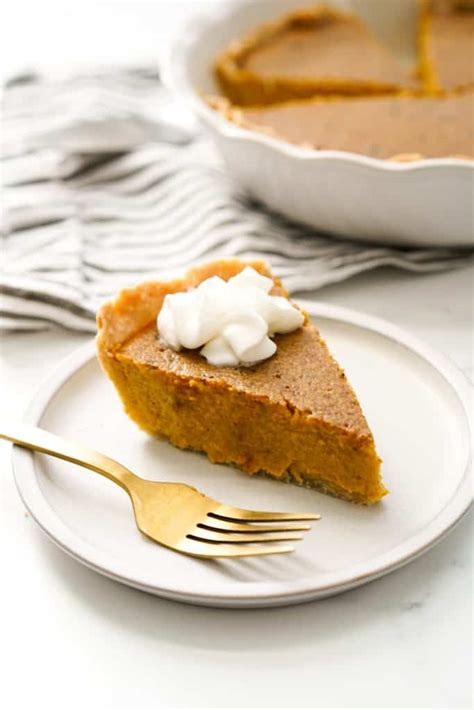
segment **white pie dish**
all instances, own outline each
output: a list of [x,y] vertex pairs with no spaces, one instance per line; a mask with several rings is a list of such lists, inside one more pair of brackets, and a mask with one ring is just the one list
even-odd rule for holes
[[[446,158],[400,163],[376,159],[341,151],[318,151],[302,148],[233,124],[208,106],[203,95],[218,93],[212,74],[212,62],[220,50],[258,24],[274,18],[291,8],[304,5],[303,0],[269,0],[257,3],[239,0],[192,19],[187,29],[182,29],[172,42],[164,69],[165,81],[184,98],[209,130],[230,172],[249,194],[273,210],[322,232],[369,242],[388,243],[401,246],[434,246],[439,247],[472,246],[473,238],[474,161]],[[406,58],[414,52],[414,3],[410,0],[388,0],[383,2],[349,0],[332,4],[356,10]]]

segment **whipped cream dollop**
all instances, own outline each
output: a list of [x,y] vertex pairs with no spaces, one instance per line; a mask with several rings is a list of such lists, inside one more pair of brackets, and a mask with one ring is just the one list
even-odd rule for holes
[[265,277],[249,266],[227,281],[215,276],[203,281],[198,287],[188,291],[167,295],[157,319],[157,324],[160,340],[167,346],[177,351],[183,348],[194,349],[201,348],[200,353],[208,362],[216,366],[248,366],[269,358],[275,353],[277,347],[271,336],[278,333],[288,333],[300,327],[304,321],[303,314],[286,299],[269,293],[275,283],[269,278]]

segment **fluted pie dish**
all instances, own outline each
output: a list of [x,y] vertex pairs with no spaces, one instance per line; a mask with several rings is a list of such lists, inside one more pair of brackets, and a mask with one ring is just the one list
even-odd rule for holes
[[[446,95],[442,116],[432,109],[436,94],[444,93],[438,83],[448,80],[435,72],[435,50],[432,44],[426,45],[423,86],[432,81],[432,94],[415,99],[418,89],[410,71],[404,76],[391,66],[391,86],[379,86],[372,97],[361,97],[360,91],[370,93],[368,85],[359,87],[343,105],[329,97],[322,113],[318,111],[318,98],[306,97],[309,113],[286,94],[291,82],[282,82],[282,111],[277,111],[271,95],[267,105],[252,105],[250,93],[260,88],[250,81],[240,101],[220,101],[220,111],[209,97],[220,96],[222,89],[214,74],[217,57],[222,57],[235,40],[250,36],[256,27],[274,22],[285,13],[301,7],[301,1],[270,1],[263,3],[235,2],[209,16],[193,20],[193,32],[183,31],[173,44],[164,72],[167,82],[178,91],[207,126],[231,174],[256,199],[272,209],[323,232],[364,241],[411,246],[472,246],[473,154],[469,130],[472,100],[466,68],[453,94]],[[324,3],[336,10],[349,10],[362,19],[380,44],[390,47],[405,67],[417,67],[417,48],[420,43],[419,3],[414,0],[391,0],[381,3],[354,0],[346,3]],[[352,136],[340,131],[331,136],[332,112],[338,121],[346,113],[349,128],[352,114],[363,129],[362,150]],[[258,57],[250,68],[262,72],[270,61],[281,61],[276,53]],[[314,127],[317,115],[327,139],[303,134],[303,123]],[[411,124],[417,126],[418,141],[404,141],[403,134]],[[400,135],[393,131],[398,111],[402,111]],[[394,103],[398,91],[407,92],[403,102]],[[377,147],[389,131],[390,139],[387,146]],[[292,116],[289,124],[281,119],[285,111]],[[308,85],[300,80],[298,90],[307,91]],[[233,86],[245,87],[239,75]],[[459,105],[464,117],[459,125]],[[372,77],[375,88],[381,77]],[[233,68],[227,65],[227,81]],[[330,84],[320,91],[330,93]],[[447,148],[440,151],[442,141]]]

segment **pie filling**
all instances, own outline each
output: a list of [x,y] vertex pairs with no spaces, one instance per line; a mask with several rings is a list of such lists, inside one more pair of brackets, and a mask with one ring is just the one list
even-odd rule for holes
[[303,102],[294,101],[279,105],[259,108],[235,108],[219,99],[219,109],[228,119],[241,126],[298,145],[318,150],[339,150],[366,155],[374,158],[395,160],[427,158],[440,158],[448,156],[465,158],[473,154],[472,130],[474,111],[474,94],[469,93],[439,98],[384,97],[324,100],[314,99]]
[[210,105],[229,119],[252,130],[257,130],[310,149],[343,150],[385,159],[413,160],[422,158],[455,157],[470,159],[474,154],[473,142],[474,34],[474,3],[470,0],[412,0],[420,6],[418,25],[418,66],[410,71],[385,47],[378,41],[358,18],[322,5],[312,10],[297,10],[272,23],[258,27],[246,37],[234,43],[216,59],[215,76],[224,96],[208,100]]

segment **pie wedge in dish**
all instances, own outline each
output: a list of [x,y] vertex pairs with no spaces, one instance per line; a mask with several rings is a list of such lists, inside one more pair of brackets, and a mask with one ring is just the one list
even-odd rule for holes
[[227,119],[245,128],[263,133],[308,148],[319,150],[337,150],[366,155],[374,158],[406,161],[427,158],[455,157],[468,159],[474,156],[473,118],[474,114],[474,93],[441,97],[426,97],[398,96],[327,99],[319,99],[290,102],[273,106],[236,108],[220,97],[209,100],[209,104],[216,109]]
[[339,12],[324,4],[313,9],[295,11],[274,22],[260,26],[245,38],[235,42],[216,59],[215,74],[224,95],[235,105],[264,105],[294,99],[308,98],[318,94],[339,94],[350,95],[392,93],[404,89],[416,87],[416,82],[401,62],[375,38],[363,22],[351,14]]
[[316,329],[305,313],[303,326],[290,333],[275,336],[277,350],[273,356],[250,367],[218,367],[210,364],[195,350],[172,350],[159,340],[156,321],[166,295],[190,290],[214,275],[228,280],[248,266],[274,280],[272,294],[287,297],[286,291],[264,263],[228,260],[214,262],[191,270],[184,278],[166,283],[149,282],[121,292],[116,300],[105,304],[98,313],[98,355],[103,368],[117,389],[127,413],[140,427],[151,434],[164,436],[175,446],[205,452],[212,462],[233,464],[250,474],[265,472],[278,479],[305,485],[350,501],[373,504],[387,493],[380,476],[380,463],[372,435],[353,390]]
[[426,90],[434,94],[465,90],[474,88],[474,0],[425,0],[420,23],[420,34],[419,38],[421,71]]

